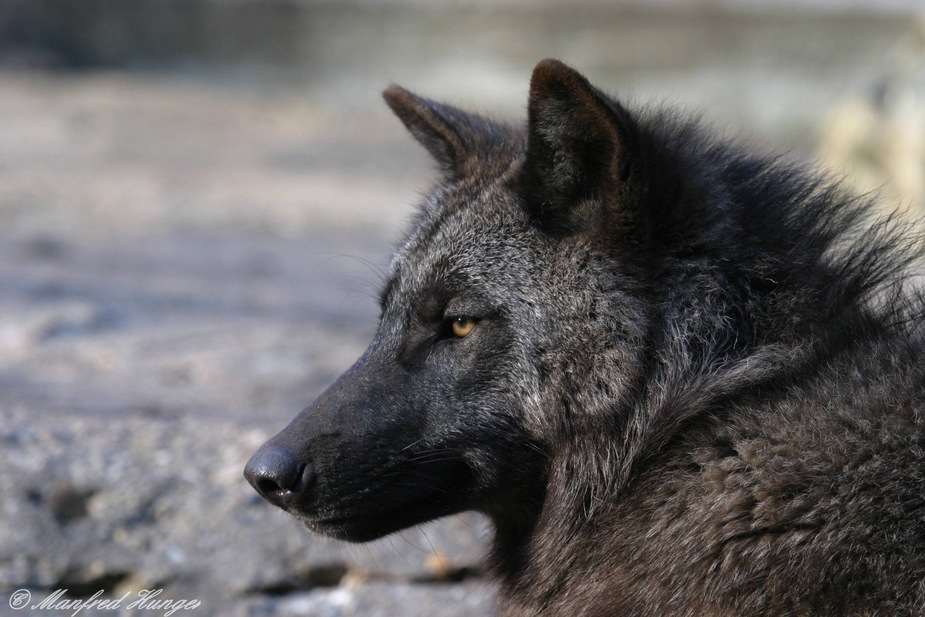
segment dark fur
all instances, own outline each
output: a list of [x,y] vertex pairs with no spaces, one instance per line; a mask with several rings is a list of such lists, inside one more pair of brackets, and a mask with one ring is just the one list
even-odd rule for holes
[[[500,583],[504,616],[925,615],[925,360],[921,315],[924,303],[907,276],[919,246],[895,219],[875,220],[870,204],[781,160],[754,155],[668,113],[631,113],[560,62],[543,61],[532,76],[527,130],[513,129],[391,87],[385,95],[390,106],[439,162],[446,180],[427,198],[391,266],[377,337],[357,364],[249,462],[247,477],[265,496],[319,531],[351,540],[368,540],[438,516],[473,508],[488,514],[497,530],[490,565]],[[452,336],[454,317],[472,318],[478,324],[465,339]]]

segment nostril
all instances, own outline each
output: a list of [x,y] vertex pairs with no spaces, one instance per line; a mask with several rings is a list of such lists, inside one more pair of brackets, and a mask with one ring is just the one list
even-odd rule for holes
[[261,494],[267,494],[284,491],[288,491],[291,489],[285,489],[281,487],[273,480],[265,478],[258,478],[254,484],[254,488]]
[[263,446],[250,460],[245,467],[244,475],[248,481],[261,496],[275,504],[279,505],[294,492],[298,491],[304,467],[294,455],[286,449],[279,446]]

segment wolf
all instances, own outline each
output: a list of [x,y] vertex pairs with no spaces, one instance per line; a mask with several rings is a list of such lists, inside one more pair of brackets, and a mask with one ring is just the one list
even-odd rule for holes
[[499,611],[503,616],[925,616],[925,306],[916,276],[922,243],[899,216],[877,217],[871,199],[853,196],[804,164],[737,145],[672,111],[628,108],[558,60],[543,60],[531,75],[526,126],[502,124],[391,86],[384,100],[438,163],[442,180],[424,199],[388,270],[376,336],[358,362],[249,460],[244,475],[261,495],[321,534],[362,542],[465,509],[483,512],[493,525],[489,570],[497,582]]

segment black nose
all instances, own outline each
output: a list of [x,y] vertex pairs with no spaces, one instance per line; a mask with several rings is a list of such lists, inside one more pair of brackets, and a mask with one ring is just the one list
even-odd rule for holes
[[244,476],[259,494],[271,503],[284,508],[294,493],[298,491],[304,467],[291,452],[279,446],[271,445],[264,445],[251,458],[245,467]]

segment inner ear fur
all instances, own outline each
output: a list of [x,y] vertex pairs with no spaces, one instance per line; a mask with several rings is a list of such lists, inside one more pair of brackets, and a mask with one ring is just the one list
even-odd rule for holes
[[606,226],[608,217],[625,219],[627,212],[620,212],[620,190],[629,173],[635,121],[624,108],[592,86],[584,76],[557,60],[548,59],[540,62],[532,73],[528,106],[529,114],[527,151],[522,177],[529,205],[536,220],[548,231],[568,235]]

